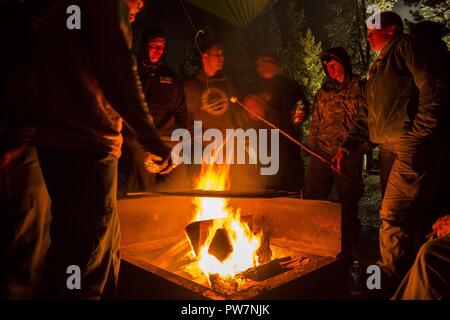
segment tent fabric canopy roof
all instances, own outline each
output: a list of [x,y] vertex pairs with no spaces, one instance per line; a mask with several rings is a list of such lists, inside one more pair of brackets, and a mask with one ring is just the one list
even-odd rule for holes
[[239,27],[245,27],[251,23],[268,5],[275,2],[277,0],[186,0],[190,3]]

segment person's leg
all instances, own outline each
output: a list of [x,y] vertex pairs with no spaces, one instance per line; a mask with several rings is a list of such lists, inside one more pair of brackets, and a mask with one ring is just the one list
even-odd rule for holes
[[440,239],[431,240],[424,244],[419,251],[412,267],[403,280],[392,299],[395,300],[435,300],[450,299],[450,234],[445,237]]
[[329,165],[316,158],[312,156],[310,158],[309,166],[307,170],[306,177],[305,198],[310,199],[324,200],[328,198],[330,194],[333,184],[333,177],[332,170]]
[[31,299],[35,293],[41,277],[45,254],[49,245],[49,241],[50,201],[41,171],[35,147],[29,147],[25,154],[13,161],[0,171],[0,262],[0,299]]
[[361,228],[361,223],[358,214],[358,202],[364,192],[364,188],[362,174],[363,155],[361,153],[357,153],[345,160],[344,165],[343,174],[333,173],[338,192],[339,197],[342,207],[342,250],[344,254],[348,256],[352,252],[352,248],[357,245]]
[[[97,153],[81,151],[74,151],[39,149],[38,152],[45,180],[52,202],[52,208],[53,220],[51,225],[50,234],[52,243],[48,252],[43,280],[42,297],[58,299],[98,299],[102,296],[105,286],[112,287],[106,282],[111,281],[117,282],[120,261],[119,252],[119,242],[120,238],[117,219],[117,157],[104,153]],[[69,289],[66,282],[70,274],[67,274],[68,267],[74,265],[81,269],[81,289]]]
[[386,279],[386,285],[397,285],[411,266],[418,249],[419,233],[422,228],[424,214],[428,213],[431,208],[428,199],[436,186],[432,178],[433,166],[438,167],[440,157],[438,144],[434,141],[421,141],[411,135],[403,137],[395,146],[396,158],[393,164],[389,177],[380,213],[381,220],[380,237],[381,266]]
[[380,146],[379,152],[379,156],[380,178],[380,186],[382,198],[384,197],[385,192],[388,181],[389,176],[395,159],[395,154],[390,150],[386,147]]

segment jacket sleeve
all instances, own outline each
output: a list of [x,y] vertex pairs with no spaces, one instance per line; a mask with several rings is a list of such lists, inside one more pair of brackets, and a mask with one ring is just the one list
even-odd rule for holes
[[308,137],[308,142],[309,146],[313,147],[315,146],[317,142],[317,138],[319,130],[320,123],[319,106],[319,101],[320,91],[318,91],[315,98],[313,103],[312,110],[310,129]]
[[364,144],[369,141],[369,132],[367,123],[368,109],[365,96],[365,85],[360,81],[359,88],[359,92],[357,95],[358,111],[356,118],[350,131],[348,135],[345,139],[341,145],[341,147],[350,153],[356,152],[362,148]]
[[433,134],[441,127],[444,113],[444,108],[448,100],[448,93],[446,85],[447,81],[445,63],[440,54],[428,46],[414,42],[409,39],[409,41],[405,40],[399,48],[400,53],[403,57],[407,67],[410,71],[419,90],[419,102],[417,111],[412,124],[412,130],[417,136],[422,137]]
[[128,18],[128,11],[122,0],[97,0],[95,1],[85,1],[88,10],[83,11],[85,17],[87,44],[89,48],[89,54],[94,74],[104,95],[111,105],[134,131],[139,141],[145,149],[165,158],[170,153],[170,149],[162,142],[156,129],[153,124],[153,120],[146,105],[140,81],[138,76],[136,60],[131,50],[131,30]]

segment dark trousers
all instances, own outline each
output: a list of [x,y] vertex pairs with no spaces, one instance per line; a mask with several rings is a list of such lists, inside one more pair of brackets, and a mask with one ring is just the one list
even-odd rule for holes
[[35,147],[29,147],[25,153],[0,170],[0,299],[32,299],[40,281],[46,251],[49,245],[49,239],[48,230],[50,218],[50,201],[39,164]]
[[[356,245],[361,228],[361,224],[358,214],[358,203],[364,191],[362,176],[362,171],[363,155],[360,153],[356,153],[343,162],[343,174],[340,175],[331,169],[330,165],[314,157],[310,157],[310,162],[306,176],[306,184],[305,197],[309,199],[324,200],[328,199],[334,184],[336,186],[339,198],[342,208],[342,217],[341,221],[342,229],[342,251],[346,256],[351,252],[352,246]],[[333,156],[319,151],[325,157],[329,159]]]
[[447,234],[445,237],[427,241],[420,249],[416,257],[413,265],[405,277],[402,281],[393,298],[395,300],[446,300],[450,299],[450,234]]
[[418,138],[410,133],[393,142],[381,145],[381,173],[381,186],[383,197],[380,215],[381,220],[380,237],[381,267],[386,277],[387,285],[391,282],[394,287],[405,274],[412,264],[415,256],[423,240],[423,235],[431,229],[431,221],[435,220],[436,208],[432,205],[443,154],[443,142],[436,138]]
[[[38,149],[39,159],[52,203],[51,207],[53,218],[50,231],[51,243],[46,259],[46,266],[43,278],[42,297],[54,299],[98,299],[102,297],[114,297],[117,286],[120,258],[119,252],[120,236],[116,197],[117,189],[117,157],[106,153],[44,149]],[[79,266],[81,273],[81,289],[69,289],[66,283],[70,274],[66,272],[71,265]]]

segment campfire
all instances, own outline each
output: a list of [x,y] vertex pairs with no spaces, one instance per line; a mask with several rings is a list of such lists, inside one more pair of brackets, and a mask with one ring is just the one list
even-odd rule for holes
[[[194,221],[186,227],[192,248],[190,255],[195,261],[186,268],[194,278],[199,278],[199,271],[207,278],[210,286],[220,291],[229,292],[245,285],[257,272],[258,266],[271,260],[272,253],[267,239],[260,228],[252,228],[252,215],[242,216],[240,208],[231,208],[228,198],[208,197],[194,197],[194,203],[196,212]],[[196,189],[204,191],[224,191],[229,189],[229,165],[205,165],[196,183]],[[283,269],[279,264],[278,272]],[[283,259],[286,261],[291,259]]]
[[[340,208],[338,204],[325,201],[303,200],[269,193],[251,192],[239,194],[229,192],[229,166],[208,165],[203,167],[195,186],[196,190],[187,193],[139,194],[119,201],[119,213],[121,221],[123,266],[133,266],[130,270],[136,271],[136,267],[144,272],[130,277],[125,273],[121,279],[128,297],[184,298],[237,299],[271,298],[328,297],[335,290],[329,286],[338,286],[340,277],[335,275],[341,265],[336,257],[340,251]],[[153,291],[156,282],[161,290]],[[136,294],[143,291],[147,293]]]

